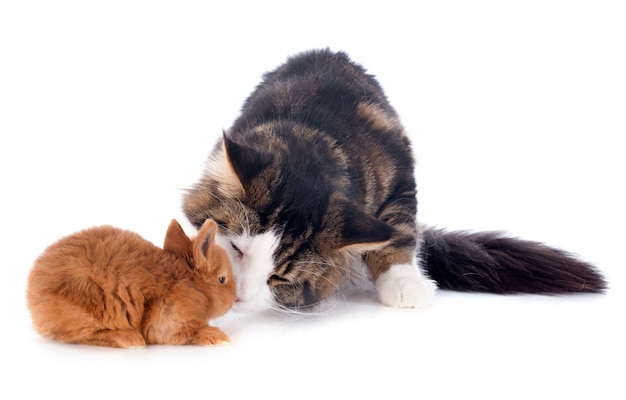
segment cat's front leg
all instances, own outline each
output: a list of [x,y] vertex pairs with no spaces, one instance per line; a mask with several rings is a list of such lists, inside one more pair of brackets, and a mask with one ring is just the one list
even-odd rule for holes
[[387,271],[380,274],[375,282],[379,299],[382,303],[392,307],[415,308],[422,308],[431,305],[434,299],[436,288],[436,284],[422,274],[417,265],[413,264],[394,264]]
[[410,233],[410,229],[407,229],[407,234],[403,236],[398,235],[394,241],[384,248],[367,253],[364,259],[374,281],[379,300],[384,304],[392,307],[413,308],[423,308],[432,304],[436,289],[436,284],[421,270],[417,264],[415,243],[416,241]]

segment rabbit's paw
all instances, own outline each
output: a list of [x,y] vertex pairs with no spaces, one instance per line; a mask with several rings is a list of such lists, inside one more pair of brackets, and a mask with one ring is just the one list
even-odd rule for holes
[[220,329],[215,327],[207,326],[198,331],[198,332],[194,339],[194,344],[202,346],[219,346],[226,345],[230,343],[230,338]]

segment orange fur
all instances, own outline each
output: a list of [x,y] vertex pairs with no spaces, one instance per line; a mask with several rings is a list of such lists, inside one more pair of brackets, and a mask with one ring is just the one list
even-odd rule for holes
[[107,226],[91,228],[66,237],[48,247],[35,263],[28,279],[27,298],[35,329],[45,337],[66,342],[125,348],[140,348],[150,344],[190,344],[207,346],[229,343],[229,337],[218,328],[209,326],[207,321],[225,314],[232,306],[235,295],[235,286],[227,253],[215,243],[217,224],[208,219],[193,240],[186,236],[177,221],[171,220],[162,250],[135,233]]

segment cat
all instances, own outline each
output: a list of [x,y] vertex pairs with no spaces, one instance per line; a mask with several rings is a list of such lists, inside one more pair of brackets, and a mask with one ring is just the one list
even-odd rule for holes
[[363,268],[375,287],[380,301],[393,307],[425,307],[432,303],[436,288],[501,293],[601,292],[607,287],[604,278],[594,267],[562,251],[539,243],[511,238],[501,233],[448,232],[422,226],[417,221],[417,202],[412,147],[399,118],[376,79],[344,53],[321,49],[297,54],[267,74],[243,104],[241,114],[219,140],[210,154],[201,178],[183,196],[183,209],[192,225],[201,226],[208,217],[216,220],[222,233],[222,244],[231,256],[240,302],[269,297],[280,308],[291,310],[312,310],[341,290]]
[[215,242],[217,224],[209,219],[202,226],[193,241],[186,235],[176,220],[171,220],[162,250],[135,233],[108,226],[94,227],[65,237],[48,247],[36,261],[29,275],[27,290],[27,301],[36,331],[45,337],[69,343],[85,344],[124,348],[142,348],[149,344],[192,344],[205,346],[227,344],[230,338],[217,327],[208,326],[207,321],[225,314],[232,306],[235,296],[235,286],[228,254]]

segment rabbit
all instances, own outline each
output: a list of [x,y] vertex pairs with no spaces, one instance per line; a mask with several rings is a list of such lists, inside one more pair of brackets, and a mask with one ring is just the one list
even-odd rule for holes
[[27,301],[35,329],[44,337],[64,342],[124,348],[144,348],[148,344],[187,344],[204,346],[223,345],[231,341],[221,329],[209,325],[208,321],[223,315],[232,307],[235,297],[235,285],[229,258],[224,249],[215,243],[217,225],[212,219],[203,224],[194,240],[189,238],[176,220],[171,220],[162,249],[133,232],[109,226],[93,227],[65,237],[48,247],[36,260],[28,278]]

